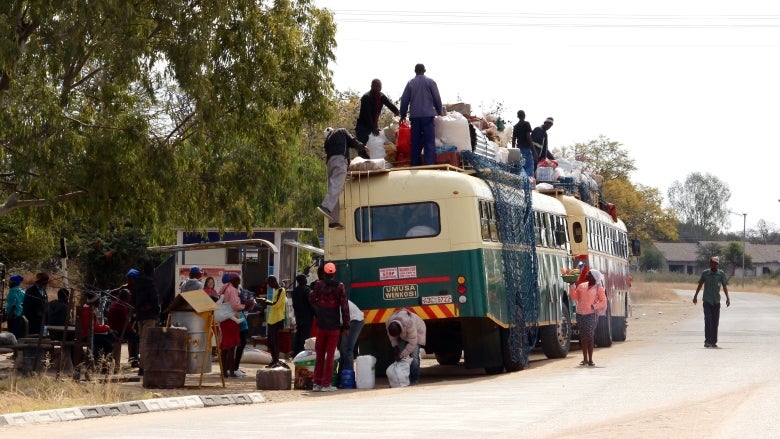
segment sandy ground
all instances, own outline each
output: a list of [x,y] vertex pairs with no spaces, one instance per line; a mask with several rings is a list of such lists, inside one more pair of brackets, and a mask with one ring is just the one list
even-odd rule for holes
[[[671,301],[658,301],[633,303],[632,315],[629,319],[627,344],[639,344],[662,335],[668,325],[672,325],[694,312],[699,312],[698,307],[682,305],[691,303],[682,299]],[[247,375],[243,378],[226,378],[224,388],[216,365],[212,368],[212,372],[204,374],[201,386],[199,374],[188,374],[184,388],[174,389],[145,389],[155,397],[164,397],[190,395],[208,395],[257,392],[256,374],[259,369],[265,368],[264,364],[241,363],[241,368]],[[435,360],[429,358],[424,360],[420,385],[440,385],[452,380],[461,380],[485,375],[482,370],[467,370],[461,367],[439,367]],[[310,393],[308,390],[260,391],[269,403],[289,402],[304,398]],[[137,376],[137,369],[130,369],[126,361],[126,349],[123,349],[123,370],[118,376],[122,381],[121,385],[136,388],[142,392],[142,377]],[[530,368],[544,367],[553,370],[566,363],[547,361],[541,353],[533,353]],[[0,379],[6,378],[12,367],[11,354],[2,354],[0,358]],[[612,349],[597,349],[593,357],[606,359],[611,356],[620,354],[620,343]],[[355,393],[349,397],[371,394],[371,390],[342,390],[338,393]],[[579,357],[579,344],[572,343],[569,359],[573,360]],[[389,387],[385,378],[377,378],[375,390]],[[292,368],[292,360],[287,360]],[[101,377],[97,375],[93,379]]]

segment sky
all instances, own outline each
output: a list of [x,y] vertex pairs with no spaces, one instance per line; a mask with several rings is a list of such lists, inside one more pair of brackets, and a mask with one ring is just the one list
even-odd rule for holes
[[631,181],[658,189],[664,197],[673,181],[683,182],[693,172],[714,175],[728,186],[732,194],[725,206],[734,213],[723,229],[741,233],[744,221],[749,232],[760,219],[780,228],[780,189],[774,179],[780,99],[780,2],[747,0],[739,1],[534,1],[417,1],[315,0],[317,5],[333,11],[337,26],[335,61],[331,66],[336,89],[367,92],[374,77],[382,80],[384,93],[394,100],[399,99],[416,63],[425,63],[428,76],[437,82],[444,103],[467,102],[477,117],[502,103],[506,120],[517,122],[516,111],[523,108],[533,128],[551,115],[556,122],[548,133],[551,148],[588,142],[602,135],[621,144],[638,167]]

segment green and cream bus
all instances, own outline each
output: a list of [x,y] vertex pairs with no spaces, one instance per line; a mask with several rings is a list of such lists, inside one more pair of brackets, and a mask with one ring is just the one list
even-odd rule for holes
[[[425,320],[427,329],[426,352],[433,353],[440,364],[458,364],[462,354],[466,368],[483,368],[489,373],[519,370],[527,364],[527,351],[536,344],[536,328],[540,345],[548,357],[558,358],[567,356],[571,337],[571,326],[568,289],[561,277],[561,270],[572,267],[568,215],[563,203],[556,198],[520,187],[508,188],[519,196],[513,201],[496,201],[493,188],[486,180],[454,167],[447,165],[396,169],[372,173],[350,172],[341,198],[343,230],[325,229],[325,258],[338,266],[337,278],[346,285],[350,298],[365,313],[365,325],[359,339],[359,353],[375,355],[379,374],[391,362],[391,351],[385,330],[386,319],[397,309],[408,308]],[[503,230],[517,226],[515,222],[527,225],[525,243],[505,242]],[[501,214],[509,203],[515,212]]]

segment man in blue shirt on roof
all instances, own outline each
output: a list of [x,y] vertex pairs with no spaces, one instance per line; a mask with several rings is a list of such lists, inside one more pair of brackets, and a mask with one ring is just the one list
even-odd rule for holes
[[416,76],[407,83],[401,98],[401,108],[400,112],[401,120],[405,120],[408,112],[411,123],[411,166],[420,166],[420,154],[424,152],[424,164],[431,165],[435,163],[435,130],[434,119],[436,115],[446,115],[443,110],[439,91],[435,81],[425,76],[425,68],[423,64],[416,64],[415,69]]

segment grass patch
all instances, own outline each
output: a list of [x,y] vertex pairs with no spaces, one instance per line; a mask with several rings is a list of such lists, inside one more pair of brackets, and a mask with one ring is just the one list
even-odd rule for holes
[[[93,374],[93,381],[75,381],[67,374],[62,374],[59,378],[51,371],[25,377],[10,370],[5,370],[4,376],[0,377],[0,414],[55,409],[71,407],[89,406],[152,398],[152,393],[143,389],[122,386],[119,381],[111,381],[114,375]],[[44,368],[51,365],[47,357],[44,361]]]

